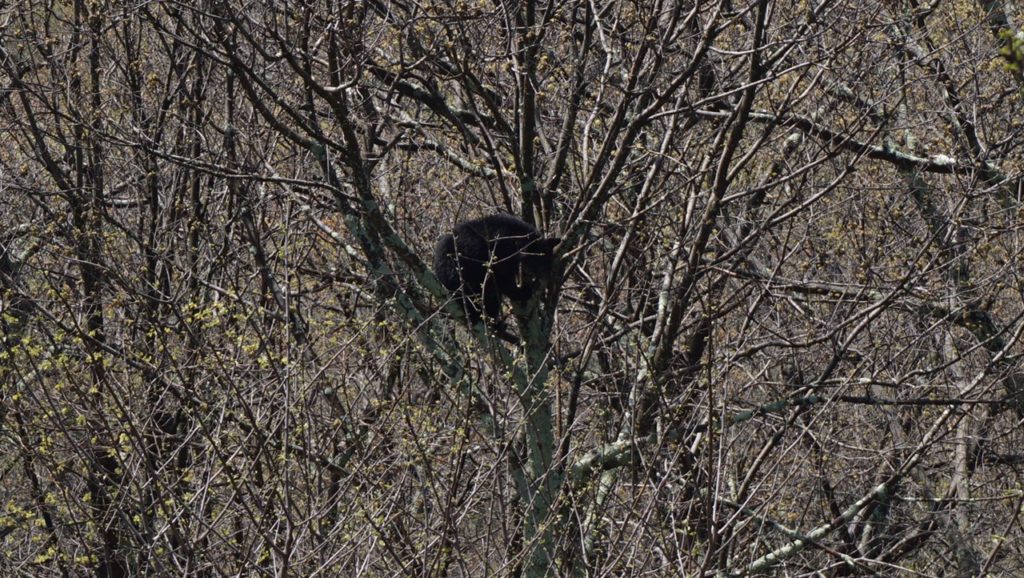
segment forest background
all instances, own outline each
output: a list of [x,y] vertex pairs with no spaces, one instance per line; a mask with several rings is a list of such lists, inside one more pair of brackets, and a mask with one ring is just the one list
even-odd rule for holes
[[[0,566],[4,576],[851,576],[1024,575],[1024,451],[1022,109],[1024,52],[1016,4],[993,1],[761,0],[388,0],[136,2],[93,0],[26,0],[0,3]],[[506,305],[509,336],[466,325],[428,268],[434,242],[460,220],[502,211],[519,215],[547,235],[562,237],[555,269],[531,301]]]

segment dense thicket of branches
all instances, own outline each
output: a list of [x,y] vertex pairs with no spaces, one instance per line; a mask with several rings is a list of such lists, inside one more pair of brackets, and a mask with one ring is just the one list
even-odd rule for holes
[[[175,3],[22,0],[0,6],[0,564],[4,575],[544,576],[791,575],[1018,575],[1024,572],[1021,525],[1024,397],[1021,161],[1024,142],[1019,76],[998,57],[1018,15],[1000,2],[734,1],[357,0]],[[531,301],[507,308],[510,332],[467,326],[426,266],[435,239],[457,221],[498,211],[515,212],[547,234],[563,236],[556,271]]]

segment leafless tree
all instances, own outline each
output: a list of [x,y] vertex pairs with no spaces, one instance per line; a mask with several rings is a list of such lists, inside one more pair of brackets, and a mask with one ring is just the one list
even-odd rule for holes
[[[817,2],[389,1],[143,3],[23,0],[0,6],[0,377],[0,564],[6,574],[27,576],[252,575],[313,576],[1015,575],[1024,572],[1021,548],[1024,288],[1018,265],[1022,248],[1020,53],[1016,7],[998,2]],[[458,221],[497,212],[515,213],[547,235],[562,237],[553,271],[527,302],[506,303],[507,331],[468,321],[428,268],[434,242]]]

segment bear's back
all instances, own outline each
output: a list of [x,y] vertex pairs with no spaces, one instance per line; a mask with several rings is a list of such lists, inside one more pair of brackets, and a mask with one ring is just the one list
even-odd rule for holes
[[462,222],[455,226],[454,233],[460,254],[468,254],[462,250],[466,248],[471,249],[470,253],[476,258],[478,244],[483,243],[489,246],[489,252],[493,251],[493,255],[487,256],[502,259],[509,258],[531,242],[539,238],[537,230],[529,224],[514,216],[506,214],[496,214]]

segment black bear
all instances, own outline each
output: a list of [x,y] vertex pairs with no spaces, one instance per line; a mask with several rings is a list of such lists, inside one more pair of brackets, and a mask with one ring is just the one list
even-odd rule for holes
[[451,234],[443,235],[436,245],[434,257],[434,272],[443,286],[460,300],[469,319],[473,324],[481,320],[481,312],[474,298],[483,295],[483,312],[489,320],[501,327],[499,320],[502,296],[506,296],[513,300],[524,301],[531,297],[535,283],[549,274],[555,245],[559,244],[560,238],[542,238],[536,229],[522,220],[508,214],[493,214],[485,217],[458,223]]

